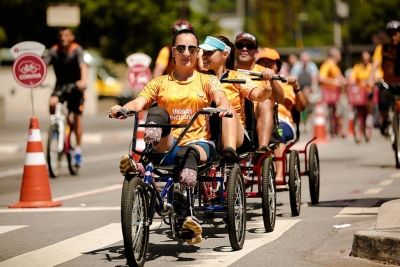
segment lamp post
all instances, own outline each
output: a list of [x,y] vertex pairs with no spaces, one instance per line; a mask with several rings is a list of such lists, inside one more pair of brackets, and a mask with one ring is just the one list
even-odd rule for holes
[[341,32],[342,20],[348,18],[349,14],[349,6],[345,3],[340,0],[335,0],[335,12],[334,31],[334,45],[337,47],[341,48],[342,46],[342,36]]
[[297,29],[295,35],[296,43],[296,47],[302,48],[304,47],[302,30],[303,26],[303,22],[307,21],[309,17],[307,13],[302,12],[297,14],[297,20],[299,21]]

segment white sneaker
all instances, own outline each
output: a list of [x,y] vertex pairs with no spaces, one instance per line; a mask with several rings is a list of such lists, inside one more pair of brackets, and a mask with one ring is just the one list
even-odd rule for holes
[[372,128],[373,126],[373,116],[370,114],[368,114],[366,120],[366,125],[367,127]]

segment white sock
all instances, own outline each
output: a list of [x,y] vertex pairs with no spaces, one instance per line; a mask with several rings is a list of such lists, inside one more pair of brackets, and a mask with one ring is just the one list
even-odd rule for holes
[[81,147],[80,146],[76,146],[74,150],[75,153],[77,154],[81,154],[82,152]]

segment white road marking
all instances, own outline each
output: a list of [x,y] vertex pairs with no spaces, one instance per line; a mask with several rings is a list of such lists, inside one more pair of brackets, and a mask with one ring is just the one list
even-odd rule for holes
[[15,154],[20,149],[22,145],[18,144],[0,144],[0,153],[3,154]]
[[97,229],[93,231],[82,234],[66,240],[34,251],[23,254],[2,262],[0,262],[0,266],[26,266],[29,262],[29,266],[33,267],[37,266],[38,267],[54,266],[73,259],[80,256],[85,253],[107,246],[122,240],[121,227],[119,223],[114,223]]
[[392,179],[385,179],[383,180],[377,185],[382,186],[386,186],[392,184],[394,180]]
[[336,215],[333,217],[356,217],[375,216],[377,213],[378,215],[379,208],[380,207],[345,207]]
[[[245,240],[245,242],[242,250],[238,251],[232,251],[232,248],[228,247],[224,250],[219,252],[214,251],[211,249],[202,249],[197,252],[196,255],[203,255],[205,259],[197,260],[201,265],[208,266],[216,266],[220,267],[229,266],[249,253],[262,246],[266,244],[274,241],[283,235],[287,231],[297,223],[302,220],[277,220],[274,231],[270,233],[266,234],[265,232],[259,234],[256,238],[249,240]],[[260,221],[260,227],[263,227],[263,223]]]
[[[85,253],[106,247],[122,240],[121,225],[120,223],[114,223],[94,230],[57,243],[34,251],[23,254],[2,262],[0,262],[0,267],[7,267],[11,266],[16,267],[26,267],[28,262],[30,267],[50,267],[58,265],[76,258],[83,255]],[[159,227],[159,225],[151,225],[150,230],[155,229]]]
[[383,188],[372,188],[364,192],[364,194],[376,194],[380,192]]
[[1,234],[11,231],[26,227],[29,225],[14,225],[12,226],[0,226],[0,234]]
[[120,206],[116,207],[109,206],[111,207],[104,206],[106,207],[64,207],[44,208],[28,208],[8,209],[0,209],[0,213],[23,213],[44,212],[69,212],[74,211],[72,212],[79,211],[105,211],[120,210]]
[[400,172],[396,172],[394,173],[389,177],[394,178],[400,178]]
[[[127,150],[122,151],[124,152],[119,152],[94,156],[87,156],[89,157],[84,156],[83,161],[84,164],[88,163],[92,163],[104,161],[115,160],[119,160],[122,156],[123,155],[128,153]],[[23,168],[18,168],[20,169],[14,169],[6,171],[0,172],[0,178],[6,177],[14,175],[23,174]],[[67,166],[67,162],[63,160],[62,164],[63,166]]]

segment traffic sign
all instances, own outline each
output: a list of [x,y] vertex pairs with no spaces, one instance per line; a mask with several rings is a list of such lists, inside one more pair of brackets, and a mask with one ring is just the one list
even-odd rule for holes
[[42,83],[46,77],[47,73],[47,66],[45,62],[41,57],[36,54],[32,53],[23,53],[14,61],[12,70],[14,78],[21,86],[29,88],[30,87],[34,88],[42,84]]
[[128,82],[133,91],[140,92],[147,83],[151,80],[152,76],[150,69],[146,66],[142,64],[133,64],[128,70],[128,75],[127,73]]

